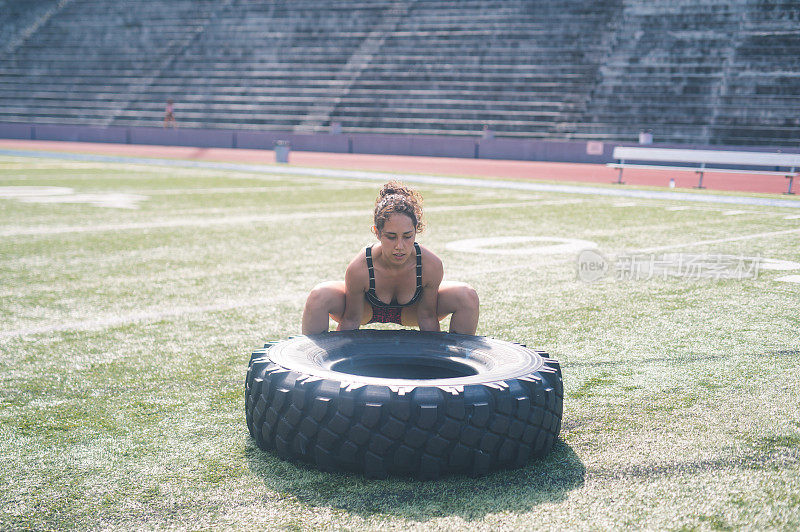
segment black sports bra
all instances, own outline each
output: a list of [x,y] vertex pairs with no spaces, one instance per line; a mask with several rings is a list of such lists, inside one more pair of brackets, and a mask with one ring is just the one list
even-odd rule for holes
[[395,296],[391,303],[386,303],[379,299],[375,291],[375,277],[371,250],[371,246],[366,247],[366,258],[369,274],[369,288],[365,295],[366,300],[375,307],[392,308],[405,307],[414,304],[420,298],[422,291],[422,254],[419,246],[415,241],[414,245],[416,253],[416,289],[414,295],[407,303],[399,304]]

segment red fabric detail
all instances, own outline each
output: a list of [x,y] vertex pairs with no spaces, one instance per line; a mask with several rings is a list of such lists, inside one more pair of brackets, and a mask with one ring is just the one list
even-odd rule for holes
[[372,318],[368,323],[393,323],[402,325],[401,318],[401,314],[402,308],[398,307],[377,307],[372,304],[372,309],[373,313]]

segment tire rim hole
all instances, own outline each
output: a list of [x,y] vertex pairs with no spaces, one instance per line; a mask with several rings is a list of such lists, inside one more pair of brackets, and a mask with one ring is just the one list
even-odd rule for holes
[[414,380],[432,380],[464,377],[477,375],[478,371],[472,366],[451,357],[425,356],[378,355],[362,355],[341,360],[332,365],[330,369],[337,372],[366,377]]

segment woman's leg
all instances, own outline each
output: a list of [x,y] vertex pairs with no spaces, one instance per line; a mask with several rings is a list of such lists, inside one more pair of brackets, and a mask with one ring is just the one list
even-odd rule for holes
[[477,328],[479,313],[479,299],[476,290],[466,283],[445,281],[441,283],[438,294],[437,311],[440,320],[444,319],[447,315],[451,315],[450,326],[450,332],[463,334],[474,335]]
[[302,321],[302,333],[307,335],[320,333],[328,331],[329,323],[329,317],[334,319],[337,323],[341,321],[345,307],[345,285],[343,281],[334,281],[319,284],[313,288],[308,297],[305,304]]
[[[465,283],[445,281],[441,283],[438,294],[437,307],[437,314],[440,321],[452,314],[450,325],[450,332],[464,334],[475,335],[479,314],[479,301],[477,293],[471,286]],[[402,325],[409,327],[418,327],[417,312],[417,305],[402,308]]]

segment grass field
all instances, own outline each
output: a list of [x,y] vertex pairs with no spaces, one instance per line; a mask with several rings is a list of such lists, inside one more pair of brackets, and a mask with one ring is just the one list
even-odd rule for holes
[[[379,181],[200,168],[0,156],[0,378],[0,529],[342,529],[495,530],[544,529],[797,530],[800,524],[800,294],[800,209],[794,208],[519,190],[423,183],[429,228],[417,239],[444,258],[446,278],[473,283],[482,298],[482,313],[478,333],[545,349],[562,362],[565,387],[564,427],[553,454],[522,469],[478,478],[450,477],[432,483],[399,478],[380,481],[326,473],[283,461],[256,448],[244,423],[243,382],[250,351],[266,341],[298,334],[305,294],[319,280],[339,279],[352,256],[370,242],[371,208]],[[558,242],[526,241],[522,237],[581,239],[597,245],[594,259],[609,268],[605,275],[583,276],[577,252],[542,249]],[[447,247],[454,240],[521,236],[515,243],[485,243],[471,252]]]

